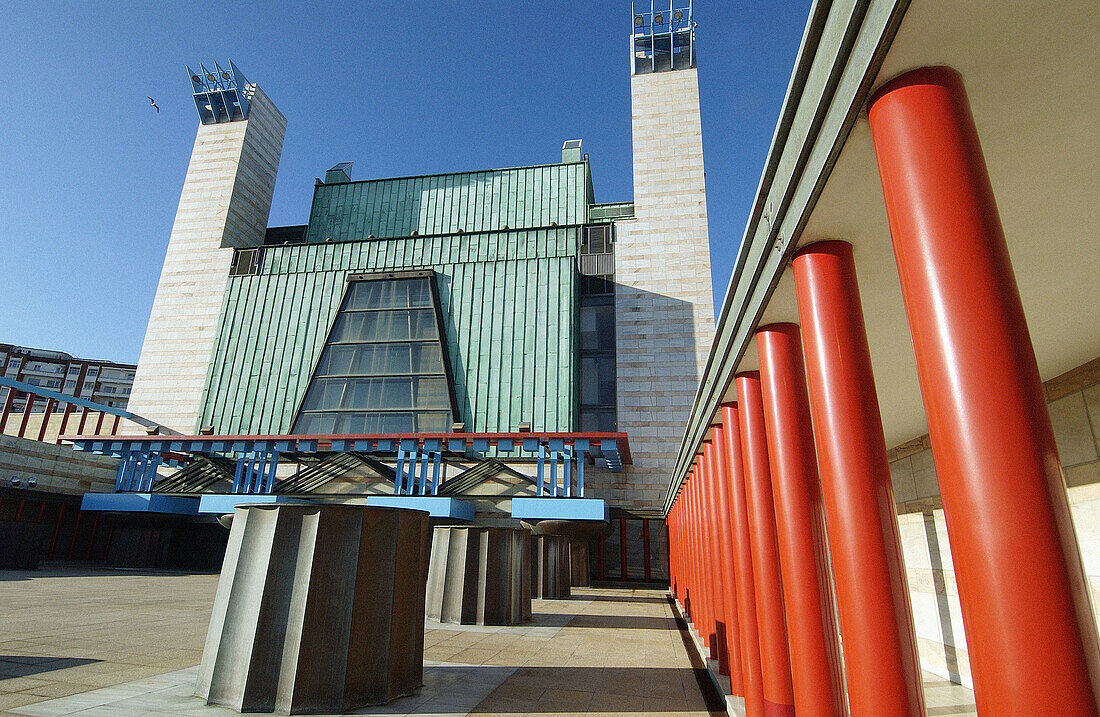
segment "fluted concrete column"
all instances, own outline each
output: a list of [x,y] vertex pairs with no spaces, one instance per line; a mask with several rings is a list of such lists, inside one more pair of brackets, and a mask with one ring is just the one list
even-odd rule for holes
[[265,505],[236,508],[203,654],[196,693],[210,704],[224,705],[243,712],[279,711],[294,714],[349,711],[364,705],[380,704],[414,692],[423,683],[424,591],[431,536],[427,512],[355,506]]
[[591,585],[590,568],[589,545],[587,541],[572,540],[569,544],[570,572],[570,582],[572,587],[587,587]]
[[570,597],[570,582],[568,538],[562,535],[545,535],[535,537],[530,545],[533,552],[532,563],[532,574],[533,580],[532,593],[533,597],[543,599],[566,599]]
[[426,613],[428,617],[449,623],[491,625],[510,625],[519,624],[531,620],[531,536],[528,530],[505,528],[436,527],[434,533],[426,590]]

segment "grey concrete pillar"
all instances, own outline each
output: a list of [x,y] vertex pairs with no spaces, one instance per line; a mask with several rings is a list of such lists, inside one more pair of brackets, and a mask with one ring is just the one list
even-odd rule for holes
[[589,546],[587,541],[571,540],[569,544],[570,576],[570,583],[572,587],[587,587],[591,585],[590,577]]
[[488,625],[513,625],[531,620],[531,536],[527,530],[502,528],[437,527],[434,533],[426,592],[426,614],[442,622]]
[[533,558],[532,557],[534,583],[533,588],[533,597],[544,599],[566,599],[570,597],[570,572],[568,538],[562,535],[543,535],[535,537],[532,542]]
[[293,714],[348,711],[364,705],[384,703],[415,691],[423,682],[424,589],[432,537],[427,512],[358,506],[266,505],[236,508],[205,645],[196,692],[210,704],[224,705],[243,712],[281,711]]

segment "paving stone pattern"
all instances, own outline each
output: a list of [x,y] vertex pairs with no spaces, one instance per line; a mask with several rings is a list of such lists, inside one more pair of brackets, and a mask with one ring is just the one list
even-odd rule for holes
[[[662,591],[574,588],[572,600],[534,600],[532,622],[521,626],[461,626],[428,621],[425,634],[425,685],[416,695],[355,714],[616,715],[660,714],[681,716],[723,714],[717,696],[703,694],[704,672]],[[218,576],[126,571],[54,569],[31,572],[0,571],[0,712],[45,717],[60,715],[237,715],[233,711],[204,705],[193,693]],[[925,675],[930,715],[974,715],[968,691]]]

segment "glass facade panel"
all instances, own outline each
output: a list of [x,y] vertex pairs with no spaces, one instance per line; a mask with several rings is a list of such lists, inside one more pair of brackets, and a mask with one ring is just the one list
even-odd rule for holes
[[595,285],[588,287],[602,293],[582,293],[580,311],[580,426],[582,431],[617,432],[617,406],[615,336],[615,313],[613,285]]
[[613,351],[615,338],[615,321],[613,305],[582,305],[580,311],[581,339],[581,351]]
[[293,431],[302,434],[335,434],[447,432],[453,422],[450,385],[438,332],[438,319],[429,276],[408,278],[352,281],[304,398]]

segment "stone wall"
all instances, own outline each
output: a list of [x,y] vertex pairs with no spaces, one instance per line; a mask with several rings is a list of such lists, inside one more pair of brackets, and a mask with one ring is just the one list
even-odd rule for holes
[[714,331],[713,303],[697,74],[694,68],[631,77],[634,219],[616,222],[616,351],[618,428],[628,433],[633,462],[622,474],[589,472],[591,495],[607,499],[614,506],[638,510],[660,510]]
[[9,435],[0,435],[0,480],[7,486],[13,477],[20,479],[22,487],[27,487],[27,481],[32,478],[37,481],[37,490],[57,493],[80,494],[90,491],[113,491],[119,464],[118,459],[73,451],[70,445],[57,445]]
[[196,425],[234,247],[259,246],[263,241],[287,120],[258,88],[247,120],[209,125],[200,125],[181,194],[128,405],[128,410],[184,433],[194,433]]
[[[929,438],[926,435],[890,450],[891,470],[922,666],[928,671],[973,687],[953,565]],[[1100,597],[1100,357],[1044,384],[1049,409],[1070,498],[1071,509],[1095,608]]]

